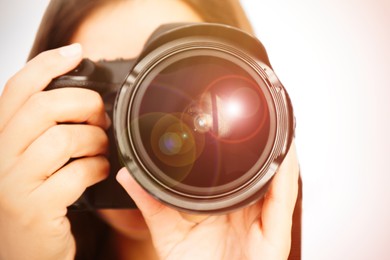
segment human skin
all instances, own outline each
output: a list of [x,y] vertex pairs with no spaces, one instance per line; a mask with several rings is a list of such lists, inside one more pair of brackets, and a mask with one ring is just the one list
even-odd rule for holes
[[[75,67],[84,56],[93,60],[137,57],[150,34],[160,25],[173,22],[198,22],[202,19],[182,2],[174,0],[170,1],[149,0],[116,2],[99,8],[83,21],[71,41],[82,45],[82,51],[78,44],[44,53],[30,61],[25,67],[9,80],[0,99],[0,242],[0,259],[72,259],[75,252],[75,245],[66,216],[66,207],[72,204],[82,193],[85,188],[105,178],[108,172],[108,162],[105,157],[108,141],[104,131],[109,125],[102,100],[96,92],[83,89],[61,89],[42,92],[51,79],[65,73]],[[227,215],[209,216],[189,216],[160,204],[145,192],[132,178],[125,168],[117,174],[117,179],[137,204],[140,210],[101,210],[100,215],[113,227],[112,244],[121,259],[155,258],[168,259],[280,259],[286,259],[290,248],[292,215],[298,191],[298,165],[293,145],[274,178],[265,198],[250,206]],[[71,158],[81,158],[69,164],[64,164]]]

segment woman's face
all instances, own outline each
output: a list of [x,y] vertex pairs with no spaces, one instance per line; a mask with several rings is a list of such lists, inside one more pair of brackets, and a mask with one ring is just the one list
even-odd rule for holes
[[201,18],[188,6],[180,0],[171,0],[167,1],[155,0],[126,0],[122,1],[114,1],[100,8],[87,17],[76,32],[72,41],[82,43],[85,56],[93,60],[105,59],[109,60],[119,58],[132,58],[138,56],[148,38],[156,28],[163,24],[179,22],[200,22]]
[[[114,1],[99,8],[86,18],[81,24],[72,39],[72,42],[77,42],[82,44],[85,57],[94,60],[98,60],[102,59],[111,60],[119,58],[132,58],[138,56],[151,33],[162,24],[180,22],[201,22],[201,18],[188,6],[184,3],[178,0],[160,1],[162,0],[126,0],[124,1]],[[148,235],[148,230],[139,210],[100,210],[101,216],[114,228],[122,234],[133,239],[142,239]]]

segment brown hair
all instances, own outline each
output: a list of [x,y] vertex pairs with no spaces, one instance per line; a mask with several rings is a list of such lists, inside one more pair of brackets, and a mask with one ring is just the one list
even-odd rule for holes
[[[81,22],[87,16],[97,8],[105,4],[124,0],[52,0],[48,6],[44,15],[28,58],[31,59],[41,52],[47,50],[57,48],[69,44],[71,38]],[[238,0],[181,0],[186,3],[196,12],[202,17],[205,22],[210,22],[226,24],[240,28],[250,33],[254,32]]]

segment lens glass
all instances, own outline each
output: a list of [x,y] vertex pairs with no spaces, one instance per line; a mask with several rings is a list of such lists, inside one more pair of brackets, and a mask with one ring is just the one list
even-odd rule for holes
[[270,153],[270,145],[271,123],[269,94],[266,93],[264,82],[251,76],[247,69],[231,60],[209,55],[199,55],[179,59],[163,65],[142,82],[134,99],[131,115],[131,132],[134,148],[148,174],[164,186],[177,192],[197,196],[217,196],[241,187],[256,176]]

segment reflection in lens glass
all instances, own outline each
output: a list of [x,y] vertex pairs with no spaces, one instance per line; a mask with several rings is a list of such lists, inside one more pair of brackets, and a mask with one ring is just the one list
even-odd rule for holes
[[258,82],[253,79],[247,71],[230,61],[221,58],[210,56],[196,56],[177,61],[164,68],[148,82],[141,86],[146,90],[138,97],[140,101],[133,119],[137,123],[132,126],[132,131],[136,131],[141,140],[135,140],[135,148],[144,161],[148,162],[146,166],[153,176],[168,187],[172,187],[178,191],[192,194],[211,195],[223,193],[240,186],[257,173],[257,165],[262,165],[266,157],[262,153],[269,153],[265,148],[269,139],[270,131],[270,116],[266,97]]
[[159,147],[161,152],[166,155],[174,155],[179,153],[183,144],[182,140],[178,133],[171,132],[167,132],[161,136],[159,143]]

